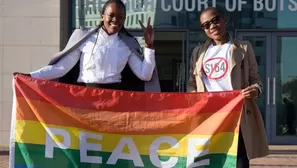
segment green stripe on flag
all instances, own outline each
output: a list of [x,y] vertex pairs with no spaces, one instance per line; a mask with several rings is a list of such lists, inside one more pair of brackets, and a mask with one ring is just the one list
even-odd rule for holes
[[[55,148],[53,158],[45,158],[45,146],[43,145],[26,144],[20,143],[16,143],[15,150],[15,165],[22,166],[29,166],[37,168],[77,168],[93,168],[97,167],[104,168],[113,168],[117,167],[122,168],[130,168],[135,167],[132,160],[118,160],[115,165],[106,164],[111,154],[110,152],[100,152],[90,151],[86,154],[89,156],[98,156],[102,157],[102,164],[86,163],[80,163],[80,151],[78,150],[66,149],[66,150]],[[236,168],[236,156],[232,155],[222,154],[209,154],[198,159],[195,161],[202,161],[206,159],[210,159],[210,166],[200,166],[206,168]],[[140,155],[145,168],[152,168],[157,167],[152,164],[149,155]],[[178,163],[173,167],[178,168],[186,168],[187,158],[183,157],[178,157]],[[162,156],[158,158],[162,161],[167,161],[171,157]]]

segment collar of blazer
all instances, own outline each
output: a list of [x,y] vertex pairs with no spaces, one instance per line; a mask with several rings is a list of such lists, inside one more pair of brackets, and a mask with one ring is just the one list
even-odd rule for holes
[[[54,64],[69,53],[78,48],[82,43],[86,41],[90,36],[98,31],[98,28],[82,28],[78,29],[75,29],[68,41],[68,42],[63,50],[54,55],[54,57],[50,60],[49,65],[53,65]],[[144,59],[143,56],[141,49],[141,47],[137,41],[136,40],[136,39],[123,33],[119,33],[118,35],[120,38],[131,50],[133,52],[142,60]]]

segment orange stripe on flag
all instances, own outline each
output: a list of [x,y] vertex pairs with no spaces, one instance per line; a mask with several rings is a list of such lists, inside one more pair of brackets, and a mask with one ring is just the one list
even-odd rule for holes
[[74,127],[104,133],[136,134],[150,135],[163,134],[191,134],[210,135],[225,132],[239,132],[237,127],[240,119],[240,111],[224,109],[226,111],[219,111],[215,113],[182,113],[182,109],[180,113],[174,113],[169,111],[149,112],[138,111],[134,112],[124,111],[120,112],[104,111],[98,111],[73,108],[49,104],[41,101],[26,99],[18,97],[17,100],[17,120],[29,120],[42,122],[42,123],[60,126]]

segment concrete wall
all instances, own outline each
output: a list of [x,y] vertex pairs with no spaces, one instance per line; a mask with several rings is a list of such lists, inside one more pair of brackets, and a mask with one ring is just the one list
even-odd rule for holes
[[41,67],[45,65],[49,60],[50,57],[60,49],[60,34],[65,28],[64,26],[60,26],[60,10],[61,5],[60,0],[0,0],[0,146],[8,146],[9,142],[10,125],[12,106],[12,73],[17,71],[26,73]]

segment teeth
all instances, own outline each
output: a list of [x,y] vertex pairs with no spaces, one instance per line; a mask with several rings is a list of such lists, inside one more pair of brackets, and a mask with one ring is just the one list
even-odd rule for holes
[[218,32],[218,30],[217,30],[216,30],[211,33],[213,34]]

